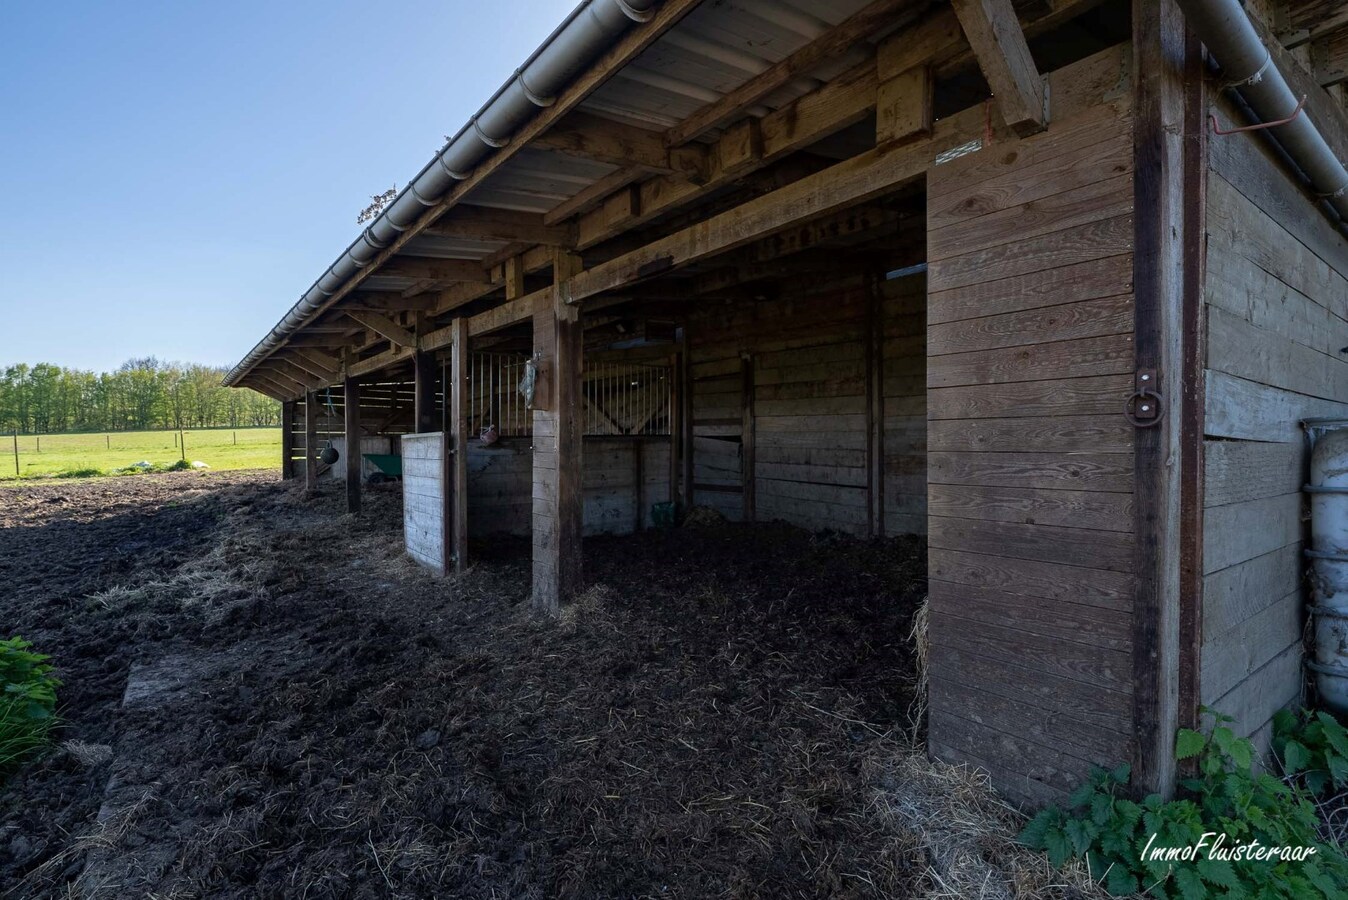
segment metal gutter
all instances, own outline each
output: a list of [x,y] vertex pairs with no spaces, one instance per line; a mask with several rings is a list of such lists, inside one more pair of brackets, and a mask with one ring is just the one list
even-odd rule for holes
[[1336,156],[1303,107],[1303,99],[1295,96],[1238,0],[1176,0],[1190,27],[1207,47],[1227,78],[1227,86],[1235,89],[1261,122],[1268,124],[1266,129],[1308,179],[1314,191],[1339,214],[1341,229],[1348,220],[1348,170]]
[[536,109],[551,106],[557,94],[633,25],[650,19],[658,0],[584,0],[400,192],[391,203],[302,296],[261,341],[228,373],[223,382],[231,386],[312,318],[347,281],[413,225],[426,208],[436,205],[457,182],[466,179],[477,165],[497,149],[507,144],[511,136],[534,115]]

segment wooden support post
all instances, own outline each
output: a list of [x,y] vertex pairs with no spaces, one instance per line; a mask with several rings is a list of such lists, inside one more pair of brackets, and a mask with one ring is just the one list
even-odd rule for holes
[[437,366],[433,352],[419,351],[413,356],[414,378],[414,433],[424,433],[436,431],[438,423],[436,412],[436,388]]
[[634,533],[639,533],[644,530],[645,516],[645,509],[644,442],[639,437],[632,441],[633,453],[635,513],[634,520]]
[[307,491],[314,491],[316,487],[318,458],[317,449],[317,418],[318,394],[315,390],[306,393],[305,404],[305,485]]
[[1204,595],[1204,519],[1206,382],[1203,376],[1207,358],[1205,297],[1207,233],[1206,206],[1209,151],[1208,104],[1206,62],[1195,37],[1188,33],[1186,50],[1184,166],[1183,284],[1182,317],[1183,398],[1181,408],[1180,471],[1180,621],[1178,726],[1196,729],[1200,726],[1201,688],[1200,674]]
[[[1011,0],[952,0],[953,7],[1008,126],[1022,136],[1044,130],[1048,123],[1048,100],[1046,81],[1039,75]],[[1154,12],[1154,8],[1149,4],[1144,7]]]
[[682,379],[683,353],[676,353],[671,357],[670,374],[668,423],[669,442],[668,501],[677,504],[679,496],[680,459],[682,422]]
[[884,457],[884,383],[883,364],[884,358],[883,275],[868,276],[866,364],[866,423],[867,439],[866,452],[869,524],[868,530],[871,537],[883,537],[885,532]]
[[534,316],[534,347],[544,381],[543,408],[534,409],[533,472],[533,605],[539,612],[553,616],[578,591],[581,583],[583,507],[582,486],[583,418],[582,401],[583,333],[578,309],[561,301],[563,283],[581,269],[578,256],[559,252],[554,263],[554,303]]
[[1159,4],[1138,4],[1133,10],[1134,94],[1134,222],[1135,364],[1138,382],[1146,371],[1161,396],[1159,425],[1135,429],[1134,517],[1137,590],[1133,610],[1133,716],[1137,745],[1132,782],[1139,793],[1173,792],[1176,773],[1173,745],[1178,724],[1181,603],[1202,598],[1180,598],[1181,529],[1180,524],[1181,466],[1174,463],[1180,458],[1183,301],[1185,276],[1185,158],[1184,149],[1186,53],[1190,48],[1182,15],[1173,0],[1159,0]]
[[362,492],[362,469],[360,411],[360,388],[357,379],[348,375],[344,381],[345,464],[347,507],[349,513],[359,513],[361,508]]
[[525,294],[525,263],[522,255],[517,255],[507,258],[503,265],[506,300],[514,300]]
[[897,144],[931,134],[934,120],[934,83],[930,67],[925,65],[910,69],[882,82],[877,91],[877,118],[876,143],[880,146]]
[[680,484],[681,492],[681,503],[685,511],[691,509],[695,501],[694,478],[694,443],[692,349],[689,326],[686,322],[683,327],[683,345],[681,370],[678,375],[681,381],[680,396],[681,401],[680,416],[680,432],[671,437],[681,444],[682,479]]
[[283,401],[281,405],[282,430],[281,437],[282,477],[286,480],[293,478],[295,474],[293,466],[294,448],[294,435],[295,401]]
[[742,401],[741,471],[743,496],[743,517],[746,522],[754,522],[756,517],[756,481],[755,420],[754,404],[755,394],[754,361],[751,354],[745,353],[741,357]]
[[445,436],[446,455],[449,465],[444,493],[450,505],[444,529],[451,542],[446,549],[446,570],[452,558],[454,571],[463,572],[468,560],[467,518],[468,408],[468,360],[469,346],[468,321],[464,316],[453,320],[453,338],[447,388],[450,401],[450,433]]

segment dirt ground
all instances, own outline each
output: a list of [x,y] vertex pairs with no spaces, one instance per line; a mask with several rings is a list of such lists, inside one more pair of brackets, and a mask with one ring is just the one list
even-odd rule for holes
[[586,541],[587,592],[557,622],[541,623],[528,613],[528,545],[508,541],[474,547],[476,563],[467,575],[443,580],[418,569],[402,555],[398,488],[370,490],[362,516],[344,516],[336,489],[310,497],[270,473],[182,474],[0,489],[0,631],[22,634],[53,655],[63,677],[61,747],[0,788],[0,893],[11,896],[300,897],[889,897],[931,892],[931,862],[943,852],[885,797],[900,791],[915,670],[907,634],[925,589],[924,549],[916,539],[869,542],[806,533],[780,525],[698,527]]

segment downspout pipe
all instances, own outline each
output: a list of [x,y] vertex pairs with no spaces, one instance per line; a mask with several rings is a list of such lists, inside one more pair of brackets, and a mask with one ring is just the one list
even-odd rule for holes
[[329,268],[318,279],[280,321],[228,374],[223,383],[232,385],[321,310],[324,304],[355,274],[406,231],[428,207],[435,206],[456,183],[467,178],[478,164],[508,141],[540,109],[553,105],[557,94],[635,23],[649,21],[658,0],[584,0],[468,122],[464,125]]
[[1291,121],[1268,128],[1270,134],[1305,175],[1314,191],[1334,208],[1342,222],[1348,222],[1348,172],[1311,120],[1308,110],[1297,111],[1301,100],[1292,91],[1238,0],[1176,0],[1192,30],[1205,45],[1222,69],[1228,86],[1236,90],[1261,122]]

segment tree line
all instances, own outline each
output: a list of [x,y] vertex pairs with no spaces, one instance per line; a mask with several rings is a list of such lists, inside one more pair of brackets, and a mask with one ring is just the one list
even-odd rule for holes
[[165,362],[152,357],[129,360],[112,372],[98,373],[42,363],[9,365],[0,372],[0,428],[25,434],[223,427],[273,426],[280,423],[280,403],[253,390],[228,388],[221,384],[227,368]]

